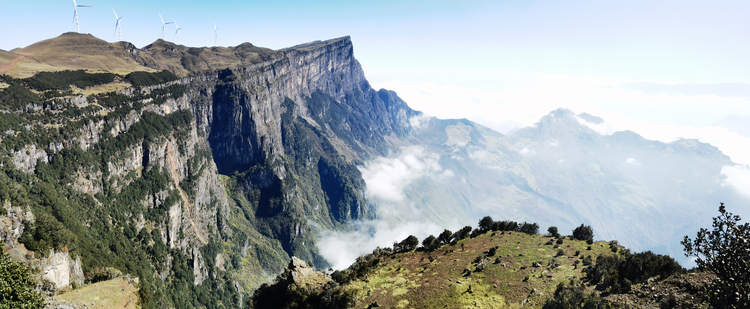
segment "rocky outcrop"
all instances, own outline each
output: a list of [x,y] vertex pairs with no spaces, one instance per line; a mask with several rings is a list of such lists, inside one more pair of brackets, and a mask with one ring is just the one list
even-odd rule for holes
[[19,245],[18,241],[24,231],[24,221],[35,222],[33,213],[29,211],[25,211],[19,207],[14,207],[8,202],[4,200],[2,207],[6,209],[7,213],[0,214],[0,243],[9,248],[15,248]]
[[48,155],[46,151],[42,149],[37,149],[35,145],[31,144],[26,146],[18,151],[13,152],[13,161],[15,168],[28,174],[34,173],[37,164],[37,160],[40,160],[45,163],[48,163]]
[[75,283],[79,285],[83,285],[84,279],[83,272],[81,268],[81,261],[79,256],[74,260],[72,260],[67,252],[54,252],[54,250],[50,250],[49,256],[41,259],[38,265],[41,270],[42,278],[47,280],[52,283],[55,289],[59,289],[70,286],[71,283]]

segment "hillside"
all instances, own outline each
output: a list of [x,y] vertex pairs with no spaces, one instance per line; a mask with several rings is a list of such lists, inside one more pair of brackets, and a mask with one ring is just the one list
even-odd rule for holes
[[[634,254],[613,242],[594,242],[590,244],[572,237],[531,234],[515,231],[474,231],[469,238],[460,239],[456,231],[450,242],[433,249],[424,247],[394,254],[393,248],[378,248],[370,254],[361,257],[348,269],[327,274],[313,272],[300,262],[293,259],[286,271],[271,285],[263,285],[249,301],[252,308],[527,308],[579,308],[578,304],[568,307],[554,301],[564,300],[582,305],[587,301],[587,308],[707,308],[707,301],[701,293],[703,288],[714,277],[703,273],[686,273],[671,258],[645,253]],[[632,287],[617,289],[609,283],[595,279],[603,272],[608,273],[608,259],[635,261],[642,257],[644,262],[628,262],[643,275],[638,279],[633,279]],[[665,265],[674,265],[671,270],[655,275],[656,269],[664,269]]]

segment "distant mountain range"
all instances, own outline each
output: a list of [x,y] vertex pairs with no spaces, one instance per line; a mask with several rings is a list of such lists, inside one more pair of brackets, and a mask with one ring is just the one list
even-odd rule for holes
[[[504,135],[467,120],[426,119],[415,135],[423,148],[423,157],[440,162],[432,176],[449,174],[449,177],[421,177],[404,186],[403,191],[408,200],[425,216],[444,225],[466,224],[474,222],[484,215],[539,223],[543,226],[558,226],[563,232],[583,223],[593,225],[597,239],[615,239],[635,250],[653,250],[682,260],[680,240],[700,228],[708,225],[720,202],[735,205],[739,210],[748,201],[723,182],[722,167],[734,164],[716,147],[695,140],[683,139],[668,143],[647,140],[632,131],[616,132],[610,135],[602,135],[594,130],[604,119],[586,114],[576,115],[569,110],[558,109],[545,116],[535,125]],[[414,219],[409,215],[401,215],[408,220]],[[394,202],[380,199],[383,204]]]

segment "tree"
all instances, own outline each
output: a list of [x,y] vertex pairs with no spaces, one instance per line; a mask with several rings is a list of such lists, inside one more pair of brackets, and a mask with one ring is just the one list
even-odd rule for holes
[[593,241],[594,234],[592,229],[591,226],[587,226],[583,224],[580,224],[582,225],[578,227],[573,230],[573,236],[575,239],[582,240]]
[[398,252],[402,252],[411,251],[415,249],[416,249],[419,244],[418,238],[412,235],[411,235],[399,243],[394,243],[394,251]]
[[438,236],[438,240],[441,246],[442,245],[448,244],[451,242],[453,234],[450,230],[446,229]]
[[532,235],[538,234],[539,229],[539,225],[535,223],[532,223],[524,222],[519,226],[519,231],[527,234]]
[[550,226],[547,231],[548,231],[549,235],[556,237],[560,236],[559,235],[558,228],[555,226]]
[[713,294],[709,297],[716,307],[739,308],[750,308],[750,223],[739,224],[741,218],[737,215],[727,212],[723,202],[719,208],[720,215],[713,218],[713,232],[703,227],[698,231],[695,241],[686,236],[681,243],[684,247],[686,257],[696,257],[695,263],[702,269],[713,272],[717,275],[709,291]]
[[472,230],[473,229],[469,226],[466,226],[461,229],[455,232],[453,235],[454,240],[458,241],[466,238],[469,236]]
[[0,292],[0,308],[42,308],[44,305],[44,301],[41,295],[34,291],[34,282],[30,276],[30,268],[21,262],[12,260],[8,254],[0,247]]
[[439,245],[439,242],[437,242],[435,237],[432,235],[431,235],[427,237],[422,241],[422,246],[423,246],[425,250],[431,251],[436,249]]
[[485,232],[491,230],[494,222],[492,218],[490,216],[486,216],[480,220],[478,224],[479,229],[481,232]]

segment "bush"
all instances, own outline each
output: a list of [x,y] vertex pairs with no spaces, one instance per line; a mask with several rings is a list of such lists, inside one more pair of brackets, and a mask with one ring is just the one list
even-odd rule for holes
[[549,235],[554,237],[558,237],[560,235],[556,226],[550,226],[547,231],[548,231]]
[[539,225],[535,223],[531,223],[523,222],[520,227],[519,231],[527,234],[532,235],[538,234],[539,229]]
[[22,263],[11,259],[9,255],[5,253],[1,245],[0,248],[0,292],[0,308],[42,308],[44,305],[44,301],[41,295],[34,291],[34,282],[31,278],[31,273],[29,267]]
[[450,230],[446,229],[438,236],[438,239],[437,239],[441,246],[442,245],[448,244],[451,242],[453,235],[453,234]]
[[589,308],[593,309],[604,308],[610,308],[611,305],[594,293],[586,293],[585,288],[582,283],[572,278],[571,281],[566,284],[565,282],[561,282],[557,287],[552,298],[548,299],[543,308],[546,309],[568,309]]
[[684,247],[685,255],[696,257],[696,263],[698,267],[715,273],[717,277],[711,285],[709,298],[716,307],[739,308],[750,308],[750,276],[748,276],[748,268],[750,261],[750,223],[739,224],[741,218],[726,211],[725,204],[721,203],[719,209],[720,215],[713,218],[713,232],[701,227],[693,241],[687,235],[681,243]]
[[478,224],[479,230],[483,232],[485,232],[491,230],[494,223],[493,219],[489,216],[486,216],[480,220]]
[[433,235],[431,235],[427,237],[422,241],[422,246],[423,246],[425,250],[432,251],[438,248],[439,247],[439,243]]
[[399,252],[404,252],[411,251],[415,249],[416,249],[419,244],[417,237],[411,235],[402,241],[398,243],[394,243],[393,247],[394,251]]
[[656,277],[662,280],[673,274],[686,272],[674,259],[668,256],[655,254],[650,251],[640,253],[632,254],[628,254],[624,257],[617,255],[603,255],[598,257],[594,266],[586,270],[587,278],[593,284],[598,284],[598,289],[603,290],[609,290],[615,293],[624,293],[629,292],[632,284],[637,284],[646,282],[649,278]]
[[593,242],[594,233],[592,228],[583,224],[580,224],[582,225],[578,227],[573,230],[573,236],[575,239],[582,240],[591,241]]
[[470,234],[472,230],[473,229],[469,226],[465,226],[465,227],[457,231],[453,234],[453,239],[457,241],[457,240],[461,240],[467,238]]

